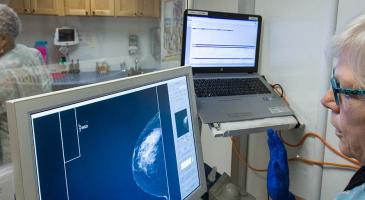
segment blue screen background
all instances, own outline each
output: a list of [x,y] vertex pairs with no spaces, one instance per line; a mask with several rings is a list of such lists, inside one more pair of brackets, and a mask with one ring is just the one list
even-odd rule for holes
[[[167,85],[152,88],[102,101],[34,119],[33,122],[39,182],[41,197],[45,200],[66,200],[68,195],[70,200],[117,199],[166,199],[161,197],[157,197],[146,193],[137,186],[134,180],[131,165],[134,147],[140,134],[148,122],[159,112],[160,116],[166,165],[166,174],[168,178],[169,199],[181,199],[180,194],[175,150],[168,96]],[[87,128],[81,129],[76,125],[87,125]],[[77,140],[77,129],[79,129],[79,140]],[[59,127],[62,126],[62,134]]]

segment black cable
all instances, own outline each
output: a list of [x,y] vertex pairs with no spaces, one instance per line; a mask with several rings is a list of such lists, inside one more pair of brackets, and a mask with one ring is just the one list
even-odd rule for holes
[[[279,90],[280,88],[279,95],[280,97],[284,97],[284,92],[283,87],[279,84],[273,84],[270,86],[274,89],[278,88]],[[295,119],[297,122],[296,126],[293,128],[299,128],[301,124],[300,123],[300,122],[296,116],[294,115],[292,115]]]
[[300,127],[301,126],[300,122],[296,116],[294,115],[292,115],[295,119],[297,122],[296,126],[294,127],[295,129]]
[[270,86],[274,89],[278,88],[280,91],[279,90],[279,95],[280,97],[284,97],[284,92],[283,87],[279,84],[274,84]]

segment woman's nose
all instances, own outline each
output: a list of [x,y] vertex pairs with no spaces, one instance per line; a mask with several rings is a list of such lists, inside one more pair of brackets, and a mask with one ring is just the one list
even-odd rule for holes
[[332,90],[328,90],[325,96],[323,98],[322,96],[321,102],[323,106],[327,108],[332,110],[334,112],[338,113],[340,112],[340,108],[336,103],[333,92]]

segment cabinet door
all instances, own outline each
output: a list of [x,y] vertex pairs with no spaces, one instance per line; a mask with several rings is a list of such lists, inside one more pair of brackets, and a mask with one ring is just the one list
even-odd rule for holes
[[90,0],[65,0],[65,14],[68,15],[91,15],[90,10]]
[[160,15],[160,8],[161,4],[159,3],[162,1],[158,0],[138,0],[138,15],[142,16],[151,17],[159,17]]
[[139,0],[115,0],[115,15],[118,16],[136,16],[137,14],[137,1]]
[[17,13],[30,13],[31,9],[30,11],[30,0],[10,0],[9,2],[9,6],[14,9]]
[[58,5],[59,1],[57,0],[31,0],[31,7],[32,11],[30,11],[34,14],[43,14],[56,15],[59,13],[59,9],[60,9]]
[[114,0],[91,0],[91,9],[92,15],[101,16],[114,16]]

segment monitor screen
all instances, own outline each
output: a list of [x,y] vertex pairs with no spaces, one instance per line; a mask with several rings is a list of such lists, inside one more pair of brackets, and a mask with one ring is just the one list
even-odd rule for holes
[[75,41],[75,29],[67,28],[62,28],[58,30],[59,34],[58,32],[59,36],[58,41],[61,42],[71,42]]
[[195,67],[249,67],[253,68],[257,65],[256,63],[258,51],[259,33],[260,29],[259,22],[257,17],[249,18],[239,18],[240,14],[232,14],[232,18],[226,15],[223,17],[217,17],[206,15],[187,15],[185,21],[184,34],[183,65]]
[[[202,169],[201,150],[196,127],[196,112],[190,86],[190,73],[186,74],[186,67],[169,71],[179,75],[172,76],[165,72],[102,84],[87,87],[58,93],[58,99],[66,99],[50,106],[42,106],[35,109],[27,110],[31,131],[31,148],[34,160],[35,170],[35,187],[38,199],[66,200],[119,199],[190,199],[203,190],[205,186],[204,173]],[[80,94],[87,92],[90,97],[80,100],[68,97],[79,90]],[[52,100],[51,95],[37,98],[39,102]],[[138,84],[127,85],[127,81]],[[124,85],[125,89],[117,88]],[[105,90],[106,84],[110,89]]]

